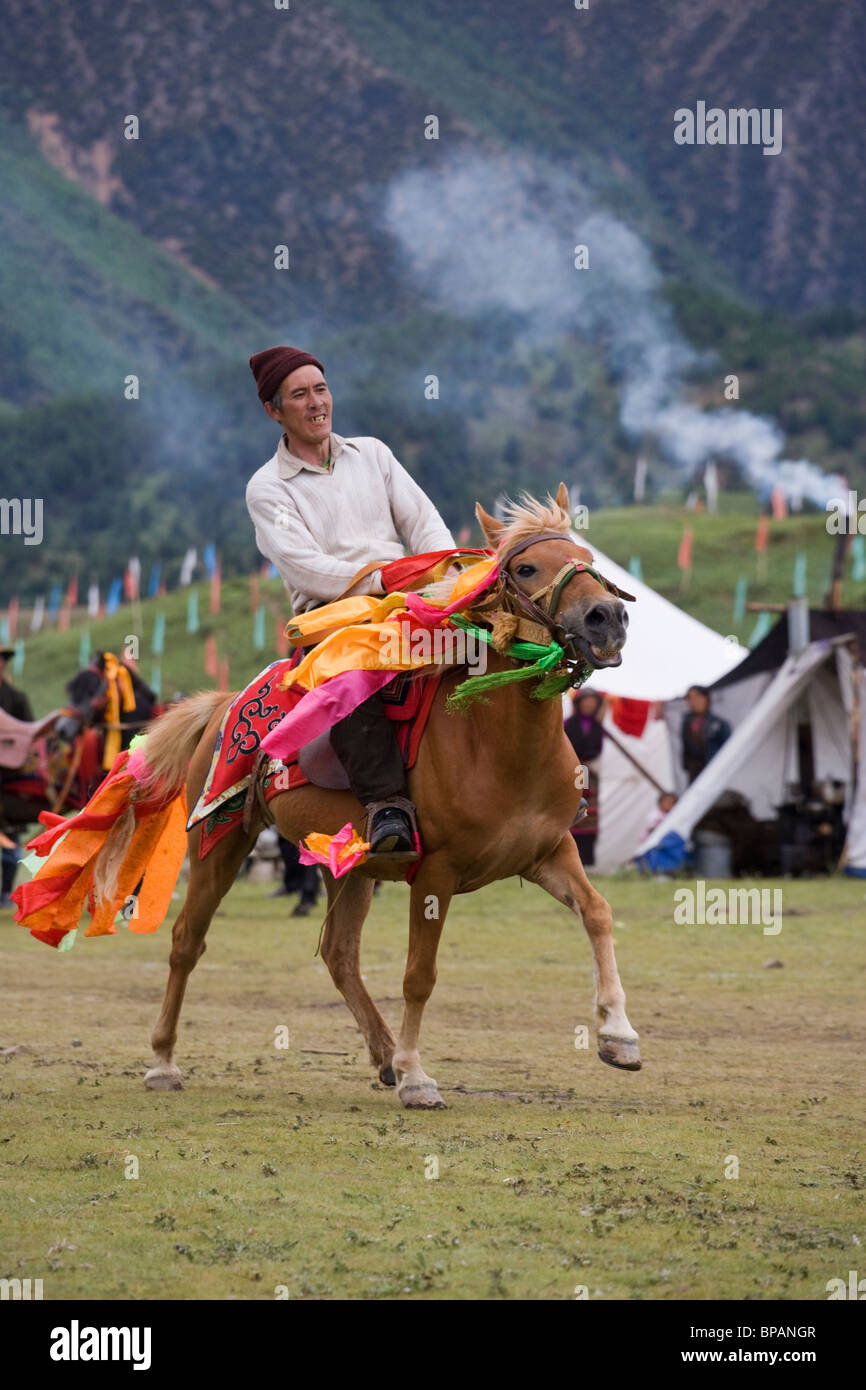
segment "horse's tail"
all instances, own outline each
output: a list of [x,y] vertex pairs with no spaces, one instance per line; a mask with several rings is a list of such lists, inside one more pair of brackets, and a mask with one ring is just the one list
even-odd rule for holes
[[176,795],[184,785],[189,763],[204,732],[217,711],[224,711],[235,697],[234,694],[220,691],[205,691],[178,702],[146,728],[147,741],[143,751],[147,767],[139,792],[141,798],[159,790]]

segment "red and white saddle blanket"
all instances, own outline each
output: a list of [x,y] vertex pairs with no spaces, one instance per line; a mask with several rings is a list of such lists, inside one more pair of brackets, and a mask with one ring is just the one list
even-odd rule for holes
[[[203,859],[225,834],[229,833],[240,820],[261,742],[296,706],[305,693],[300,687],[280,688],[293,663],[291,658],[269,664],[233,701],[222,720],[204,788],[188,819],[187,830],[204,821],[198,856]],[[407,768],[413,767],[441,674],[420,677],[400,674],[382,689],[381,695],[388,717],[396,721],[398,742]],[[261,779],[265,801],[284,791],[310,782],[295,757],[287,762],[271,756]]]

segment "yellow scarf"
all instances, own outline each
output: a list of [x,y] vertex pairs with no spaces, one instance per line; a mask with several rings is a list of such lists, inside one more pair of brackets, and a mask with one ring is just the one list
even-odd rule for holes
[[104,674],[108,687],[104,719],[106,727],[105,744],[102,763],[104,769],[109,770],[112,766],[115,758],[121,749],[122,733],[119,721],[121,706],[124,712],[135,711],[135,700],[130,672],[111,652],[105,652],[104,657]]

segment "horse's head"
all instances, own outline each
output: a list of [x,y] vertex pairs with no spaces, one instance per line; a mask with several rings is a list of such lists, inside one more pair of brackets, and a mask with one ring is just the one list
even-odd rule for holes
[[568,491],[561,483],[556,496],[545,505],[525,495],[521,503],[508,505],[503,521],[498,521],[477,504],[476,513],[489,545],[497,551],[503,563],[504,585],[519,610],[532,619],[543,624],[564,649],[570,661],[583,662],[595,669],[621,665],[621,650],[626,640],[628,617],[623,601],[633,599],[597,572],[590,551],[571,540]]

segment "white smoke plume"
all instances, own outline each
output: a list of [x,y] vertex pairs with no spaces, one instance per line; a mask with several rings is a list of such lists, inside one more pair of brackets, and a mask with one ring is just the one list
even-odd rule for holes
[[[659,292],[661,276],[644,241],[616,217],[603,210],[573,175],[519,156],[491,157],[462,153],[434,171],[408,170],[389,184],[384,207],[385,223],[413,274],[434,302],[455,314],[481,320],[490,311],[506,311],[519,318],[521,341],[538,348],[571,333],[598,344],[614,377],[620,382],[620,420],[630,436],[653,435],[667,458],[681,469],[692,469],[717,456],[737,461],[752,485],[763,492],[777,484],[795,506],[805,498],[821,506],[844,485],[806,460],[781,459],[783,437],[777,425],[734,404],[707,412],[686,400],[684,374],[705,361],[683,338]],[[574,248],[589,247],[589,269],[574,269]]]

